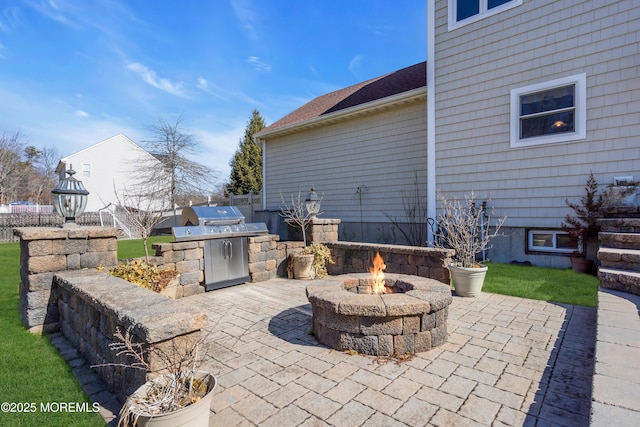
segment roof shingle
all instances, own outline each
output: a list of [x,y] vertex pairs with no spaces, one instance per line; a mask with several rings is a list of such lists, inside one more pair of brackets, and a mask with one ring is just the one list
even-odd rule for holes
[[320,96],[314,99],[261,131],[267,132],[306,121],[327,114],[353,107],[426,86],[426,62],[422,62],[354,85],[349,87]]

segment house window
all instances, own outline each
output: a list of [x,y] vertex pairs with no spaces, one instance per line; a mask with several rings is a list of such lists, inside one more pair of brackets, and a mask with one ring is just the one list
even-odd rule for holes
[[91,176],[91,164],[87,163],[83,163],[82,166],[82,177],[85,178],[90,178]]
[[480,19],[522,4],[522,0],[449,0],[449,30],[453,29],[471,22],[474,22]]
[[527,234],[528,238],[527,247],[527,252],[539,252],[562,253],[566,253],[568,254],[582,251],[581,250],[579,243],[569,234],[565,232],[556,230],[534,230],[528,230]]
[[582,74],[511,90],[511,148],[550,143],[563,142],[586,138],[586,74]]

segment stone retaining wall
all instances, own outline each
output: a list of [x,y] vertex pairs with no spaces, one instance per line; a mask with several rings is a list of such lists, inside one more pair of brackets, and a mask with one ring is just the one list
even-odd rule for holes
[[63,228],[43,227],[26,227],[14,229],[14,234],[20,238],[20,285],[19,289],[20,301],[20,316],[25,326],[32,332],[39,332],[57,329],[58,315],[57,298],[52,288],[54,272],[96,268],[100,266],[112,267],[117,265],[117,238],[118,230],[114,228],[92,227]]
[[341,242],[325,242],[330,249],[335,263],[327,266],[329,275],[368,272],[376,252],[380,253],[386,265],[385,273],[395,273],[413,275],[435,279],[448,285],[450,281],[448,266],[452,261],[454,250],[396,245],[367,243]]
[[188,241],[183,242],[156,243],[151,246],[155,251],[155,257],[149,260],[164,269],[172,269],[177,271],[179,275],[179,282],[171,296],[176,299],[203,293],[205,292],[204,283],[204,241]]
[[[123,357],[117,357],[109,346],[113,341],[113,336],[118,328],[124,333],[129,327],[135,343],[147,344],[169,351],[193,343],[201,337],[201,329],[208,323],[207,315],[184,300],[173,300],[123,280],[95,270],[57,272],[54,277],[54,284],[58,297],[59,325],[61,331],[90,365],[101,365],[95,368],[98,375],[121,402],[146,380],[147,371],[110,365],[126,363]],[[159,360],[150,357],[149,362],[153,371],[160,368]]]

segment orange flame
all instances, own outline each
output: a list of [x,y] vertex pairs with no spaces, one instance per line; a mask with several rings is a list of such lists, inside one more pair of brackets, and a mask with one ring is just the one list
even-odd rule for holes
[[385,277],[383,271],[387,268],[383,260],[378,251],[373,260],[373,267],[370,268],[370,272],[372,273],[372,277],[369,281],[369,289],[370,293],[379,294],[387,292],[384,279]]

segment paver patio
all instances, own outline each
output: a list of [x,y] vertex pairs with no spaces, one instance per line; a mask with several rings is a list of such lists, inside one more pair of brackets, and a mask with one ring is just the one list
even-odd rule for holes
[[478,298],[454,297],[448,319],[449,339],[443,346],[401,362],[339,352],[318,344],[311,334],[311,309],[305,294],[305,286],[311,282],[277,279],[272,281],[236,286],[192,297],[193,304],[207,309],[210,317],[206,367],[219,379],[211,409],[210,426],[323,426],[528,425],[589,425],[596,317],[596,309],[484,293]]

